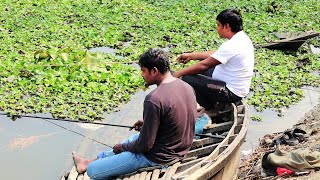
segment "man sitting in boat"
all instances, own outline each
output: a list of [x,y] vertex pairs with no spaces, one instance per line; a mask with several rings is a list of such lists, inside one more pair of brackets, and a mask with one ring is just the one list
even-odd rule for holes
[[250,39],[243,30],[242,17],[239,11],[234,9],[225,9],[216,18],[217,26],[216,30],[221,38],[229,39],[219,47],[217,51],[213,50],[202,52],[183,53],[176,59],[182,63],[186,63],[192,60],[198,60],[200,61],[188,67],[175,72],[174,77],[182,77],[182,79],[193,87],[196,93],[197,102],[208,111],[217,113],[218,105],[219,103],[223,105],[229,103],[236,102],[248,95],[253,73],[254,63],[254,50],[253,45]]
[[93,179],[108,179],[112,177],[136,171],[141,168],[160,165],[184,158],[191,146],[193,140],[195,128],[195,123],[197,114],[196,109],[196,99],[193,88],[183,81],[172,76],[170,72],[169,59],[169,54],[161,49],[154,48],[149,50],[140,56],[139,64],[141,68],[142,74],[146,85],[151,85],[156,84],[157,88],[148,94],[144,101],[143,120],[137,121],[132,128],[140,132],[132,136],[124,143],[115,145],[112,150],[106,151],[99,154],[96,158],[89,160],[82,158],[73,151],[73,158],[78,172],[83,173],[87,171],[88,176]]

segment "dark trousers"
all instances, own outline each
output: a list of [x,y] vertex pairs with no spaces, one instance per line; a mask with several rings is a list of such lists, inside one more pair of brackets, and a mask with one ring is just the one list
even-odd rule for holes
[[214,69],[212,68],[202,74],[192,75],[187,75],[182,77],[182,80],[186,82],[191,85],[194,89],[196,94],[196,97],[198,104],[205,108],[207,110],[209,110],[218,106],[223,105],[234,102],[240,101],[242,98],[237,96],[228,89],[225,82],[212,79],[211,75]]

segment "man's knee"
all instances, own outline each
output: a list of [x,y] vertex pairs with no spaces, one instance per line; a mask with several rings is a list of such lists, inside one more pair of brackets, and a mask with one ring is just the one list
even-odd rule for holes
[[87,172],[88,176],[92,179],[94,179],[97,174],[98,174],[97,169],[94,165],[91,164],[93,163],[90,163],[87,168]]

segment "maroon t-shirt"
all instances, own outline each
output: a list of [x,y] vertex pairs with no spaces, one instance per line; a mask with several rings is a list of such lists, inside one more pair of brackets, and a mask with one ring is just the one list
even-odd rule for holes
[[163,83],[145,97],[143,116],[144,124],[140,132],[139,138],[137,140],[127,144],[122,145],[123,150],[135,153],[142,153],[150,160],[156,163],[163,164],[170,162],[178,158],[183,158],[190,148],[193,140],[196,117],[196,98],[192,87],[186,83],[179,79],[177,79],[169,83]]

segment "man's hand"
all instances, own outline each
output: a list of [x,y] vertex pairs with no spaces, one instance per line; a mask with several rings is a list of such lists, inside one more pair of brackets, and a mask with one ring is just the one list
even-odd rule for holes
[[188,63],[191,59],[191,56],[190,55],[192,54],[188,53],[184,53],[180,55],[177,59],[180,63],[184,63],[184,64]]
[[143,125],[144,121],[142,120],[137,121],[135,124],[134,124],[132,128],[128,129],[131,131],[133,129],[137,130],[135,131],[140,131]]
[[116,154],[118,154],[122,152],[122,147],[121,149],[122,145],[123,144],[116,144],[113,148],[113,152]]
[[180,78],[181,77],[180,72],[181,71],[178,71],[174,73],[173,76],[173,77]]

